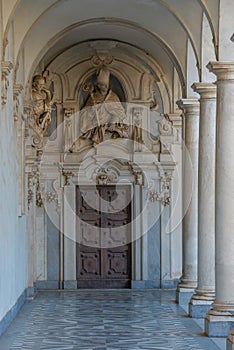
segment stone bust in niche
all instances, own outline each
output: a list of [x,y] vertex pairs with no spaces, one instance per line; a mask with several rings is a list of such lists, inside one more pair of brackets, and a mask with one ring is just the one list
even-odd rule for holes
[[124,108],[117,94],[110,89],[110,71],[105,67],[101,67],[97,73],[97,79],[94,87],[92,83],[84,84],[83,89],[90,94],[89,95],[88,99],[81,111],[80,116],[80,122],[81,138],[91,140],[95,145],[108,139],[112,139],[128,137],[128,126],[124,122],[126,117]]

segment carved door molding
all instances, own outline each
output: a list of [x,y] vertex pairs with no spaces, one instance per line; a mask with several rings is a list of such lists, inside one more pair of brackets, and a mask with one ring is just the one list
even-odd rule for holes
[[77,217],[77,278],[78,288],[129,288],[131,280],[131,232],[130,228],[131,216],[131,190],[130,186],[123,185],[119,186],[105,185],[99,185],[97,186],[77,186],[77,201],[76,205]]

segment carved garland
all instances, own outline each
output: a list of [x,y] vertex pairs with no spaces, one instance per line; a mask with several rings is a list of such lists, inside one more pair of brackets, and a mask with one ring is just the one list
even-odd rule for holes
[[165,206],[169,206],[171,203],[170,190],[171,186],[172,174],[171,172],[165,172],[162,170],[160,170],[159,173],[160,173],[161,181],[161,190],[159,191],[155,191],[153,187],[154,187],[152,182],[151,185],[148,189],[147,194],[147,201],[153,202],[160,201],[161,201],[162,205]]

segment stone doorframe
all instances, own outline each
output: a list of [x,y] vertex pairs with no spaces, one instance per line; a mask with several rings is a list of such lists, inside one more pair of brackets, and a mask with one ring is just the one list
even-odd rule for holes
[[[64,167],[63,172],[65,179],[65,183],[63,189],[63,203],[62,210],[64,239],[61,245],[63,260],[60,267],[64,290],[65,289],[77,288],[76,271],[76,189],[77,184],[89,185],[94,180],[98,182],[100,178],[103,182],[104,175],[99,177],[100,173],[107,176],[107,184],[114,185],[120,181],[121,185],[131,185],[132,202],[131,211],[131,218],[138,218],[132,221],[131,227],[132,247],[132,279],[131,288],[149,288],[174,287],[175,282],[172,277],[171,264],[171,250],[172,240],[170,235],[165,233],[168,228],[168,224],[171,213],[171,208],[170,203],[172,174],[174,170],[175,164],[161,164],[160,166],[150,162],[146,165],[144,162],[141,166],[128,162],[122,165],[114,160],[108,167],[104,168],[97,165],[103,162],[103,158],[96,157],[96,161],[89,165],[87,169],[82,169],[75,167]],[[154,218],[158,219],[153,223]]]

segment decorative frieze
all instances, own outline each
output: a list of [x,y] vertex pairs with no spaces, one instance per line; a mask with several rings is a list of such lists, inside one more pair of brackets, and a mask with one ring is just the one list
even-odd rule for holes
[[9,85],[9,77],[10,73],[13,68],[13,64],[9,61],[3,61],[2,64],[2,96],[1,94],[2,102],[2,106],[4,107],[6,103],[7,99],[7,93]]

